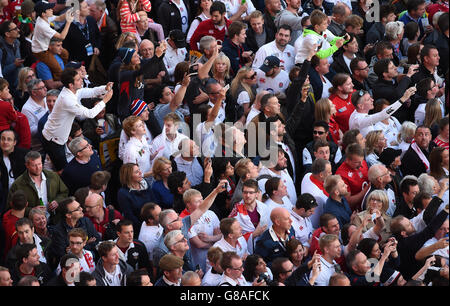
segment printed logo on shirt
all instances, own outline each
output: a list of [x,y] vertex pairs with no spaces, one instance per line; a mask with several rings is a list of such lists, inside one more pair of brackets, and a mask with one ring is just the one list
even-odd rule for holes
[[343,108],[339,109],[338,108],[338,112],[345,112],[347,109],[348,108],[344,106]]
[[290,57],[291,57],[291,56],[290,52],[287,52],[287,56]]
[[281,88],[283,87],[283,83],[281,81],[279,84],[280,89]]
[[352,172],[348,172],[348,176],[351,178],[353,175],[353,173]]
[[265,83],[265,78],[260,78],[259,82],[260,80],[260,83]]
[[173,12],[171,12],[171,16],[174,16],[176,14]]
[[215,32],[212,30],[207,31],[210,33],[208,34],[213,34]]

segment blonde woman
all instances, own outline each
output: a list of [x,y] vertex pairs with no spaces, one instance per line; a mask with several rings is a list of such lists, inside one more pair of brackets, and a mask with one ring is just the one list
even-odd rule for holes
[[430,100],[426,103],[425,110],[425,116],[424,120],[423,125],[429,128],[430,128],[432,135],[433,140],[439,133],[439,122],[442,118],[442,113],[441,102],[439,99],[435,98]]
[[327,98],[322,98],[317,101],[315,105],[315,114],[314,112],[315,121],[323,121],[328,123],[329,129],[328,140],[331,141],[331,140],[337,144],[340,144],[343,134],[340,129],[339,124],[335,121],[334,116],[336,109],[334,104]]
[[[388,240],[391,235],[390,227],[391,217],[385,214],[389,207],[389,201],[387,196],[385,192],[381,190],[373,190],[367,197],[367,209],[357,214],[357,215],[352,223],[358,227],[367,214],[371,216],[375,213],[378,217],[380,214],[384,222],[384,226],[380,234],[381,238],[380,244],[384,244]],[[371,217],[371,219],[367,225],[367,226],[363,228],[363,233],[367,231],[372,228],[375,224]]]
[[229,58],[224,54],[219,52],[220,47],[218,45],[213,52],[213,54],[207,62],[202,66],[198,68],[198,76],[200,80],[207,79],[205,78],[212,77],[223,86],[230,85],[232,80],[230,76],[230,68],[231,66]]
[[131,32],[123,32],[119,37],[115,46],[116,50],[120,49],[122,47],[125,42],[130,40],[135,42],[136,48],[138,48],[139,44],[136,34],[135,34]]
[[401,159],[407,150],[408,150],[411,143],[414,138],[415,132],[415,131],[417,127],[413,122],[408,121],[404,121],[401,127],[400,132],[398,135],[398,143],[399,141],[398,149],[402,149]]
[[380,155],[387,146],[385,137],[383,131],[379,130],[375,130],[377,131],[372,131],[367,134],[366,137],[366,162],[367,162],[369,169],[372,165],[380,163],[379,158]]
[[14,93],[14,97],[15,105],[19,109],[23,108],[22,107],[28,99],[30,95],[29,95],[27,87],[27,83],[36,78],[36,75],[33,69],[29,67],[24,67],[19,70],[18,77],[18,84],[17,89]]
[[172,208],[173,204],[173,194],[170,192],[168,184],[168,178],[172,172],[172,164],[170,160],[164,157],[158,157],[153,163],[152,171],[155,181],[152,186],[152,190],[155,198],[155,203],[161,206],[162,209]]
[[238,120],[241,120],[243,124],[247,115],[250,110],[250,106],[253,102],[256,96],[256,82],[257,84],[256,72],[252,68],[248,67],[241,67],[237,73],[231,84],[231,93],[233,100],[235,100],[237,104],[243,107],[243,113],[241,117],[238,113]]

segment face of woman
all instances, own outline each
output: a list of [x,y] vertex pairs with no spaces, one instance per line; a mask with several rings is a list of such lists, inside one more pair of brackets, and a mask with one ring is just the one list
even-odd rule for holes
[[372,250],[371,254],[371,258],[379,259],[381,255],[381,251],[379,246],[376,242]]
[[134,52],[133,57],[132,55],[131,63],[132,65],[136,65],[140,64],[141,60],[140,62],[140,56],[139,58],[138,52]]
[[257,82],[256,72],[252,70],[250,70],[246,75],[244,79],[245,82],[250,85],[255,85]]
[[255,272],[258,276],[259,275],[262,273],[267,272],[267,268],[266,264],[262,258],[259,258],[258,263],[256,267]]
[[369,202],[370,213],[372,213],[372,210],[375,209],[379,210],[380,212],[382,211],[383,203],[381,200],[374,198],[372,198]]
[[330,104],[330,115],[332,116],[336,113],[336,109],[335,105],[330,101],[332,100],[328,100]]
[[234,167],[232,166],[230,162],[229,161],[226,167],[225,175],[226,177],[230,177],[230,176],[234,175]]
[[281,196],[282,197],[287,196],[287,188],[283,181],[281,179],[278,187],[278,191],[280,192]]
[[449,166],[449,149],[448,151],[447,149],[442,152],[442,166],[444,166],[448,168]]
[[300,244],[296,249],[291,255],[292,260],[296,262],[301,262],[303,258],[304,254],[304,250],[302,246]]
[[138,166],[134,166],[133,168],[131,180],[133,181],[131,182],[137,183],[142,181],[143,177],[142,178],[142,173]]
[[212,4],[212,1],[210,0],[201,0],[201,1],[200,5],[202,9],[204,12],[208,12],[209,13],[210,8]]
[[377,146],[380,151],[382,151],[387,145],[387,141],[383,133],[381,133],[378,138],[378,142]]
[[216,62],[215,66],[216,72],[221,73],[225,73],[227,69],[227,64],[224,62],[219,61],[217,62]]

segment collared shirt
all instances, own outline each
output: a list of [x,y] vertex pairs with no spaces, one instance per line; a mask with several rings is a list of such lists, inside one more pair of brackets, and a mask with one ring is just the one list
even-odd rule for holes
[[224,274],[222,274],[222,277],[220,281],[219,286],[250,286],[243,276],[242,275],[236,280],[233,279]]
[[222,236],[222,239],[216,242],[213,246],[214,247],[218,247],[224,252],[230,251],[238,253],[236,254],[242,258],[243,258],[245,254],[248,254],[247,249],[247,242],[246,242],[244,237],[242,236],[238,238],[237,242],[236,247],[231,246]]
[[289,146],[282,142],[275,142],[280,145],[281,145],[282,148],[284,152],[285,152],[288,154],[290,162],[291,162],[293,173],[293,177],[294,183],[296,180],[296,166],[294,157],[292,152],[289,147]]
[[152,162],[157,158],[162,156],[168,158],[174,153],[179,151],[178,146],[181,141],[188,137],[183,134],[177,132],[177,135],[173,141],[167,138],[164,128],[160,135],[155,138],[150,145],[150,154],[152,155],[157,152],[158,149],[162,148],[154,158]]
[[292,68],[296,64],[294,63],[295,57],[295,50],[293,46],[288,44],[283,51],[279,50],[276,45],[275,40],[269,43],[264,45],[256,52],[254,61],[252,66],[254,70],[259,69],[260,66],[263,65],[265,58],[272,55],[280,59],[280,66],[284,71],[288,73]]
[[96,97],[106,93],[106,85],[93,88],[85,88],[79,89],[75,95],[72,91],[65,87],[62,90],[56,101],[54,108],[50,114],[42,132],[43,137],[48,141],[52,141],[60,145],[64,145],[67,141],[70,133],[73,121],[76,116],[83,116],[89,118],[94,118],[105,106],[105,102],[102,101],[90,109],[83,106],[78,101],[84,98]]
[[51,38],[55,35],[56,31],[50,27],[50,23],[57,17],[53,16],[46,21],[40,17],[37,17],[36,23],[34,29],[34,34],[32,40],[32,53],[38,53],[43,52],[48,50],[49,43]]
[[145,136],[140,139],[132,136],[125,146],[123,157],[123,163],[136,163],[139,167],[143,174],[148,172],[151,170],[150,163],[150,149],[149,145],[146,140]]
[[104,279],[107,285],[110,286],[121,286],[121,282],[124,276],[121,271],[119,265],[117,263],[115,271],[112,273],[110,273],[103,268],[105,273],[105,275]]
[[[292,204],[297,202],[297,194],[295,186],[293,180],[286,169],[282,170],[279,176],[278,174],[277,174],[272,171],[266,167],[263,166],[259,172],[259,176],[263,175],[264,174],[268,174],[272,176],[273,177],[278,177],[282,179],[287,189],[288,196]],[[267,181],[267,179],[260,179],[258,182],[259,187],[262,193],[265,193],[265,184]]]
[[[217,117],[215,119],[214,124],[216,125],[220,123],[224,122],[226,116],[225,111],[226,103],[227,102],[223,101],[219,110]],[[214,107],[214,104],[210,101],[208,101],[208,105],[212,107]]]
[[[241,0],[218,0],[221,2],[225,4],[227,15],[225,16],[229,19],[238,12],[238,10],[241,5]],[[253,1],[247,1],[248,6],[246,11],[240,16],[242,17],[249,16],[252,12],[256,10],[252,2]]]
[[[321,256],[320,258],[321,266],[321,271],[314,284],[317,286],[327,286],[329,285],[329,281],[331,277],[336,272],[336,266],[338,266],[337,262],[334,259],[332,264],[327,261]],[[310,278],[312,274],[312,270],[310,276]]]
[[310,218],[312,223],[313,228],[317,228],[320,226],[319,221],[320,217],[323,213],[324,206],[328,198],[324,193],[311,179],[312,173],[307,173],[303,178],[301,183],[301,187],[302,193],[310,193],[316,200],[318,205],[315,210],[313,216],[312,214]]
[[157,245],[159,240],[163,233],[163,227],[159,224],[156,226],[148,226],[144,221],[142,224],[138,239],[139,240],[143,242],[146,248],[149,255],[149,258],[152,259],[153,257],[153,250]]
[[14,176],[12,172],[11,163],[8,154],[7,156],[3,155],[3,161],[7,171],[8,175],[8,188],[10,188],[12,184],[13,184],[15,180]]
[[[187,52],[186,48],[180,48],[176,49],[172,48],[167,42],[167,47],[163,60],[169,75],[173,81],[173,76],[176,65],[180,62],[183,62],[186,58]],[[183,0],[179,1],[183,2]]]
[[[181,286],[181,279],[179,279],[177,283],[174,283],[169,280],[164,276],[166,275],[163,275],[163,281],[169,286]],[[182,3],[182,0],[181,1]]]
[[43,202],[47,209],[48,205],[47,188],[47,182],[46,184],[47,179],[43,171],[41,174],[41,182],[40,186],[37,186],[34,180],[33,180],[30,175],[30,179],[36,190],[38,195],[38,198],[42,199]]
[[177,165],[177,167],[178,171],[182,171],[186,173],[186,177],[188,177],[193,187],[194,186],[199,185],[203,180],[203,173],[204,175],[203,169],[199,162],[197,158],[193,157],[195,158],[191,161],[188,161],[182,158],[180,154],[174,158],[174,159]]
[[308,247],[310,246],[310,242],[309,242],[312,236],[313,231],[313,227],[311,221],[309,217],[302,217],[295,212],[294,212],[292,208],[290,211],[292,223],[292,227],[294,228],[295,238],[300,241],[303,245]]

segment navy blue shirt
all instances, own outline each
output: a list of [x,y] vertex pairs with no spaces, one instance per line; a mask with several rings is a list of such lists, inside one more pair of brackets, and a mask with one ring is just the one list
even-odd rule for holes
[[69,189],[69,194],[73,195],[77,189],[91,185],[90,184],[90,178],[94,172],[103,170],[100,159],[96,153],[94,152],[90,159],[88,163],[82,164],[74,158],[66,165],[61,175],[63,181]]
[[352,212],[349,205],[347,201],[343,196],[342,201],[342,203],[339,202],[329,197],[326,202],[324,208],[324,213],[329,213],[334,215],[337,219],[341,228],[346,224],[350,222],[350,217],[352,213]]
[[154,197],[154,202],[161,206],[162,209],[172,208],[174,199],[173,195],[168,188],[166,188],[162,180],[161,181],[157,181],[152,185],[152,189],[155,199]]

